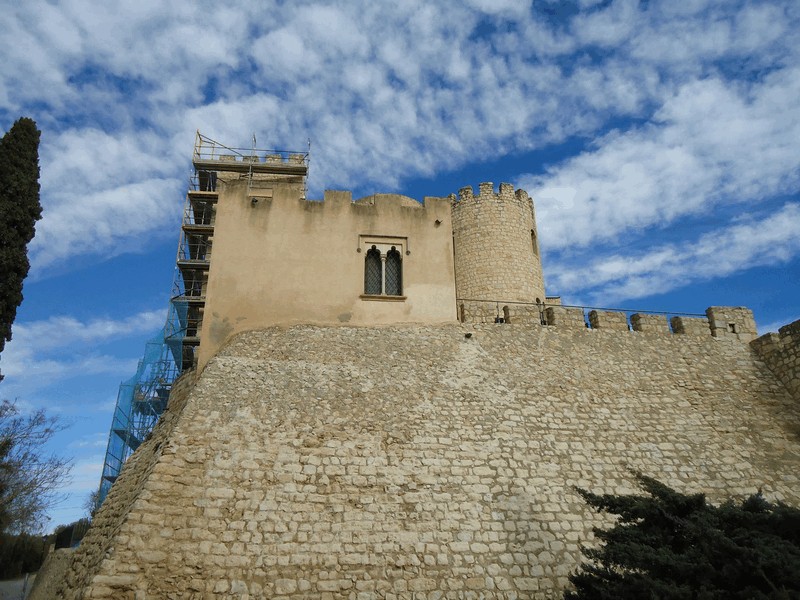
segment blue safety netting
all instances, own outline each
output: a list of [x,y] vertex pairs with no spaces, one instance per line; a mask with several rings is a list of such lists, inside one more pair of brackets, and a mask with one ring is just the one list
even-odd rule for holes
[[180,315],[186,313],[185,308],[176,307],[171,303],[168,323],[160,332],[146,343],[144,355],[139,362],[136,374],[120,384],[110,431],[98,498],[97,507],[103,502],[111,486],[118,476],[126,460],[145,440],[166,408],[172,383],[180,373],[182,364],[181,341],[186,326],[181,327]]

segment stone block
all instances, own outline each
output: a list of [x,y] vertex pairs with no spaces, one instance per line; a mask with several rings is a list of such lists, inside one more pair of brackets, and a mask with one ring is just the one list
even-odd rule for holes
[[275,580],[275,593],[279,595],[284,595],[294,593],[297,589],[297,581],[291,579],[287,579],[283,578]]

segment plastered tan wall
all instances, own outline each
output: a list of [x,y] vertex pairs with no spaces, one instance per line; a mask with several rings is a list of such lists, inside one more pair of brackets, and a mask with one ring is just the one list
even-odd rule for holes
[[[198,364],[200,368],[236,332],[279,324],[307,323],[364,325],[411,322],[436,323],[456,320],[450,207],[448,199],[425,198],[424,205],[400,195],[377,195],[353,202],[348,192],[326,192],[322,202],[299,200],[297,187],[276,182],[249,193],[246,181],[233,181],[221,186],[218,204]],[[386,236],[404,240],[402,262],[404,299],[363,299],[365,251],[360,236]]]
[[85,586],[66,597],[105,598],[390,598],[558,598],[580,558],[580,545],[592,542],[592,526],[604,523],[575,494],[574,485],[597,492],[634,493],[631,470],[639,470],[685,492],[707,492],[713,502],[762,490],[768,499],[799,505],[800,408],[751,347],[736,338],[587,329],[582,320],[577,326],[465,325],[394,326],[369,328],[300,326],[242,333],[211,360],[169,430],[156,435],[160,449],[144,483],[134,483],[128,465],[108,500],[134,495],[130,510],[108,530],[102,561],[76,561],[85,570],[71,580]]

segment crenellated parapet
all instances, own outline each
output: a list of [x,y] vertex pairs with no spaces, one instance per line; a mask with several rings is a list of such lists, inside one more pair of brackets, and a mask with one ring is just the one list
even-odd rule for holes
[[[559,297],[547,298],[547,303],[508,303],[459,300],[459,321],[469,323],[488,323],[528,325],[540,325],[566,329],[576,329],[609,332],[628,332],[653,336],[690,336],[749,342],[755,337],[755,323],[752,312],[748,308],[716,306],[707,308],[705,316],[681,314],[670,317],[665,313],[643,313],[617,309],[595,309],[577,306],[561,306]],[[770,339],[764,335],[759,343],[767,346]]]
[[480,183],[477,196],[471,186],[459,190],[458,196],[452,198],[452,216],[455,264],[456,292],[458,297],[465,300],[508,302],[544,302],[545,292],[533,203],[528,193],[507,183],[501,183],[496,193],[491,182]]

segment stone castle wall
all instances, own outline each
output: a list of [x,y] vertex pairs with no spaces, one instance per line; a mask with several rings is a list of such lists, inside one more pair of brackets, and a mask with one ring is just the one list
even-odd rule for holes
[[580,544],[592,542],[592,527],[603,523],[574,492],[574,485],[598,492],[633,493],[631,470],[638,470],[686,492],[707,491],[713,502],[763,489],[767,499],[799,504],[800,408],[750,346],[735,338],[706,335],[668,335],[586,328],[582,315],[577,325],[441,325],[370,328],[301,326],[240,334],[210,362],[187,399],[177,389],[164,422],[125,468],[102,510],[74,561],[67,598],[371,598],[557,598],[580,559]]
[[800,319],[779,329],[778,333],[769,333],[755,340],[751,344],[776,376],[786,387],[796,400],[800,401]]
[[[500,184],[499,193],[494,193],[492,183],[480,183],[479,195],[474,196],[472,187],[461,188],[457,202],[453,196],[452,219],[455,265],[456,294],[459,299],[486,301],[512,301],[536,303],[537,299],[545,301],[544,285],[532,198],[523,190],[514,191],[512,184]],[[476,312],[478,306],[466,309]]]
[[173,384],[168,408],[162,415],[150,436],[127,461],[119,477],[110,490],[104,502],[92,521],[92,525],[83,539],[59,585],[49,582],[46,588],[37,591],[37,600],[45,600],[51,598],[81,598],[86,587],[91,585],[94,594],[104,594],[135,581],[136,566],[114,568],[114,576],[98,574],[116,545],[126,541],[124,537],[120,539],[119,534],[123,526],[129,527],[140,518],[137,510],[147,503],[147,495],[142,493],[152,470],[160,458],[162,449],[183,410],[193,383],[192,374],[187,374]]
[[47,600],[54,597],[58,587],[65,578],[65,574],[71,563],[73,552],[73,548],[61,548],[50,552],[36,574],[33,584],[28,595],[26,596],[27,600]]

